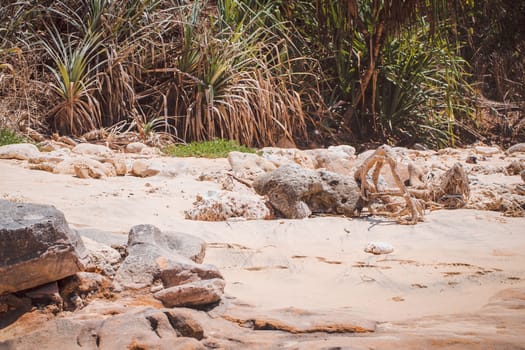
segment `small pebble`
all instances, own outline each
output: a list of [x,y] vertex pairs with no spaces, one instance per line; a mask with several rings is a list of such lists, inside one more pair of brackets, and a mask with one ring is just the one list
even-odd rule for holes
[[387,243],[383,242],[370,242],[365,246],[364,250],[365,252],[370,253],[375,255],[386,254],[392,253],[394,250],[393,246]]

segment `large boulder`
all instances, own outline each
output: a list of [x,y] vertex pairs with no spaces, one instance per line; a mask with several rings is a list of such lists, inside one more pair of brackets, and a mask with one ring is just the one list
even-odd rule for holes
[[116,287],[123,289],[140,289],[157,286],[161,282],[163,289],[203,280],[223,279],[216,266],[196,263],[194,260],[202,260],[203,254],[196,256],[193,260],[182,254],[185,250],[187,253],[194,250],[189,248],[190,244],[186,245],[182,243],[184,236],[179,237],[175,234],[165,234],[153,225],[138,225],[131,228],[128,240],[128,255],[117,272],[115,279]]
[[83,270],[84,266],[87,261],[87,252],[80,237],[76,231],[70,229],[62,213],[53,206],[11,202],[0,199],[0,294],[19,291],[62,279]]
[[267,195],[272,206],[286,218],[304,218],[314,213],[342,214],[348,216],[353,216],[356,210],[360,209],[361,204],[359,187],[353,178],[324,170],[312,170],[302,168],[294,164],[282,166],[273,172],[259,176],[254,182],[253,187],[260,195]]

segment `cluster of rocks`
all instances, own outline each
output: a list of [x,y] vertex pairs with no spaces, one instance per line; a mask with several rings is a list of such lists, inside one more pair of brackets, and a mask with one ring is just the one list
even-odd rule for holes
[[[371,150],[356,155],[354,147],[343,145],[324,149],[302,150],[294,149],[264,148],[257,154],[231,152],[228,157],[232,173],[200,177],[221,183],[225,191],[199,196],[192,209],[185,212],[188,219],[218,221],[234,218],[255,219],[269,219],[275,215],[287,218],[304,218],[313,214],[332,214],[350,216],[358,215],[363,206],[359,185],[354,176],[359,166],[375,152]],[[392,148],[398,172],[405,185],[418,189],[427,189],[456,164],[461,164],[469,178],[470,196],[463,204],[466,208],[500,211],[511,216],[521,216],[525,214],[525,184],[496,183],[489,181],[480,181],[479,176],[498,174],[509,176],[520,175],[525,183],[525,144],[516,144],[504,152],[499,147],[478,145],[465,150],[447,148],[438,151],[410,149],[399,147]],[[393,186],[394,182],[387,166],[383,168],[378,179],[388,188]],[[233,190],[224,185],[237,180],[237,187]],[[483,164],[489,160],[495,160],[498,165]],[[224,177],[231,179],[225,182]]]
[[[179,345],[189,349],[204,348],[198,341],[204,337],[202,327],[183,309],[178,310],[173,307],[210,307],[219,302],[224,292],[225,283],[221,274],[214,265],[203,264],[205,253],[205,242],[198,238],[187,234],[163,232],[153,225],[138,225],[131,228],[127,243],[110,246],[86,237],[81,237],[77,231],[70,229],[62,213],[52,206],[11,202],[0,200],[0,307],[0,329],[5,328],[26,313],[37,308],[44,314],[76,311],[53,325],[57,338],[47,345],[51,348],[57,344],[70,344],[71,340],[63,339],[63,330],[68,328],[68,337],[75,339],[78,344],[67,348],[78,348],[95,344],[102,349],[129,348],[147,348],[147,344],[158,346]],[[0,337],[0,348],[13,349],[20,348],[21,344],[29,348],[38,343],[38,333],[21,337],[7,333]],[[145,305],[138,307],[127,307],[138,295]]]
[[84,143],[78,144],[73,147],[64,148],[51,141],[45,141],[37,146],[26,143],[6,145],[0,147],[0,159],[16,159],[26,161],[31,169],[47,171],[53,173],[75,175],[81,178],[91,178],[100,179],[108,177],[130,175],[141,177],[146,177],[158,174],[160,170],[148,159],[159,154],[158,149],[149,147],[139,142],[129,143],[125,149],[128,156],[124,157],[121,153],[116,152],[105,146],[96,144]]

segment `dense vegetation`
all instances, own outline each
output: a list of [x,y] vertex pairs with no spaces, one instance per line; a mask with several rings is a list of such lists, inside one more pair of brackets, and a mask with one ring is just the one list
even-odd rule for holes
[[441,1],[327,0],[233,0],[201,1],[165,0],[5,0],[0,13],[0,128],[78,136],[103,128],[113,132],[136,132],[145,138],[154,133],[163,135],[162,140],[176,142],[229,139],[248,146],[273,145],[291,141],[303,147],[333,143],[385,142],[408,145],[418,141],[437,148],[482,138],[487,131],[515,140],[524,138],[525,62],[525,4],[508,0],[485,2],[470,0]]

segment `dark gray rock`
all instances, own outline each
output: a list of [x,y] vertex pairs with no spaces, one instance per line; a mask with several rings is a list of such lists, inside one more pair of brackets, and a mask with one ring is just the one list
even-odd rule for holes
[[[215,266],[204,264],[199,264],[187,257],[190,244],[185,245],[184,240],[186,236],[168,235],[163,233],[153,225],[138,225],[131,228],[128,241],[128,255],[117,272],[115,279],[116,287],[130,289],[138,289],[150,287],[157,280],[161,279],[165,288],[202,279],[223,278]],[[200,261],[204,255],[203,252],[198,255],[192,254],[196,260]],[[181,252],[185,252],[184,256]]]
[[215,278],[214,279],[202,280],[192,282],[164,289],[154,294],[154,297],[162,301],[164,305],[168,307],[185,306],[196,306],[212,304],[220,300],[222,295],[224,292],[225,283],[223,279]]
[[62,213],[52,206],[44,205],[21,203],[0,200],[0,294],[15,292],[59,280],[82,270],[87,260],[87,252],[79,236],[75,231],[70,229]]
[[253,186],[258,194],[268,196],[270,204],[286,218],[294,219],[307,217],[313,213],[319,213],[340,214],[352,217],[360,205],[360,190],[355,180],[351,177],[323,170],[313,170],[302,168],[294,164],[282,166],[275,171],[261,175],[254,181]]

